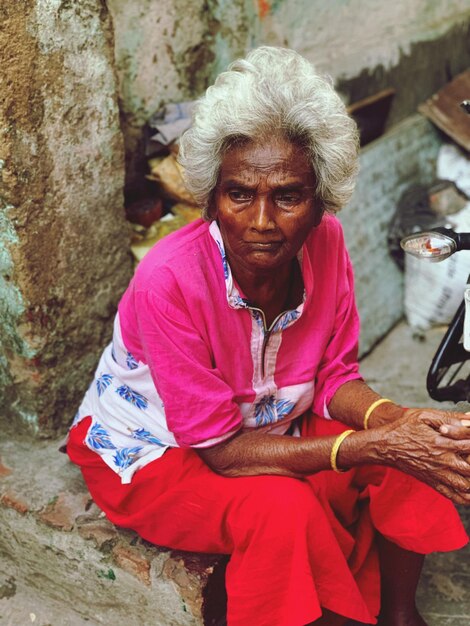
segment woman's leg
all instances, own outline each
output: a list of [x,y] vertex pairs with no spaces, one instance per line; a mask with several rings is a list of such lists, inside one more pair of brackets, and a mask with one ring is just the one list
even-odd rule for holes
[[[415,595],[425,554],[455,550],[467,544],[468,538],[454,505],[446,498],[423,483],[392,468],[371,465],[360,468],[352,473],[353,478],[351,486],[358,489],[359,505],[366,508],[379,550],[382,589],[381,598],[382,604],[379,621],[379,626],[427,626],[415,607]],[[357,501],[353,499],[350,503],[351,511],[349,515],[345,509],[345,489],[334,490],[335,485],[351,472],[347,472],[328,480],[326,487],[318,492],[325,495],[325,510],[330,505],[339,519],[349,521]],[[336,422],[310,416],[303,424],[303,434],[307,436],[320,436],[340,432],[347,427]],[[353,557],[360,551],[362,533],[355,531],[356,547]],[[356,581],[360,578],[361,570],[355,569],[354,557],[348,560],[355,574]],[[360,519],[366,522],[364,509]],[[315,475],[312,484],[319,479]],[[363,586],[365,593],[369,585]]]
[[425,556],[404,549],[378,535],[378,544],[382,586],[381,601],[381,609],[378,626],[427,626],[417,609],[415,601],[417,588]]
[[175,449],[138,471],[130,485],[122,485],[119,478],[98,456],[83,445],[87,423],[74,427],[68,447],[69,457],[80,466],[93,498],[115,524],[136,530],[144,538],[158,545],[189,551],[231,554],[226,577],[229,626],[303,626],[321,616],[321,597],[336,595],[349,608],[348,592],[352,601],[361,601],[350,591],[355,582],[348,571],[341,577],[338,572],[347,567],[322,508],[307,482],[284,477],[264,476],[229,479],[215,474],[205,465],[194,451]]

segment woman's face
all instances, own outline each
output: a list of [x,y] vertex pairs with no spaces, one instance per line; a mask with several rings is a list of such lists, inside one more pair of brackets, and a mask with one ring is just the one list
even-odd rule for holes
[[295,257],[312,228],[320,223],[322,213],[321,208],[314,205],[315,179],[308,160],[301,150],[287,141],[275,138],[261,143],[250,143],[231,148],[224,157],[214,197],[216,216],[224,242],[228,259],[236,275],[238,270],[256,274],[273,272],[288,263]]

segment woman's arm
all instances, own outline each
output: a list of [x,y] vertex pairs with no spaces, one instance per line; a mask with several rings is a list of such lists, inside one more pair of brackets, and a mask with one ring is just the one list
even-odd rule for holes
[[[377,401],[383,398],[369,387],[363,380],[354,380],[346,383],[337,390],[328,407],[329,414],[333,418],[357,430],[364,429],[365,416],[369,408]],[[440,434],[456,439],[463,439],[470,438],[470,429],[465,427],[470,426],[470,420],[463,413],[445,411],[441,409],[423,408],[414,408],[412,414],[424,412],[429,418],[429,414],[434,414],[439,418],[446,415],[452,415],[458,418],[457,422],[440,426]],[[367,428],[371,429],[388,424],[405,416],[409,410],[387,399],[387,402],[379,404],[371,413],[367,421]],[[461,419],[465,422],[463,429]]]
[[[330,455],[336,436],[330,436],[313,438],[273,435],[253,432],[240,433],[227,441],[212,447],[198,450],[199,454],[213,470],[222,475],[230,477],[265,474],[290,476],[298,478],[322,470],[331,469]],[[363,432],[349,436],[348,449],[343,460],[343,452],[346,448],[346,439],[342,444],[341,461],[345,466],[352,467],[361,462],[373,462],[376,457],[374,450],[375,433]]]
[[[396,468],[428,484],[457,503],[470,504],[470,466],[462,457],[470,453],[470,439],[464,438],[468,432],[460,424],[459,414],[445,413],[440,414],[411,408],[401,418],[370,430],[356,432],[347,437],[342,443],[337,456],[338,468],[346,469],[365,464],[377,464]],[[336,437],[299,438],[251,432],[239,434],[227,441],[209,448],[197,450],[201,457],[215,472],[228,477],[234,477],[265,474],[300,477],[323,470],[331,469],[330,456]],[[443,427],[450,428],[454,434],[455,439],[444,436],[438,430]]]
[[[359,379],[347,382],[338,388],[331,400],[328,406],[328,411],[331,417],[348,425],[355,429],[363,429],[365,415],[368,409],[373,403],[382,397],[370,388],[363,380]],[[369,429],[377,427],[398,419],[404,415],[405,409],[393,402],[386,402],[376,407],[371,414],[367,425]]]

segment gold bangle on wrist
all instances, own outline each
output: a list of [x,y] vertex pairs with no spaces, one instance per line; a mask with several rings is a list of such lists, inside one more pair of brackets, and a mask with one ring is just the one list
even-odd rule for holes
[[330,464],[332,469],[337,473],[341,473],[347,470],[342,470],[337,467],[337,456],[339,449],[345,438],[356,431],[352,430],[346,430],[337,437],[334,442],[331,450],[330,457]]
[[363,426],[364,430],[368,430],[368,422],[370,417],[372,413],[376,408],[382,404],[387,403],[393,403],[393,401],[389,399],[384,398],[380,398],[372,403],[367,410],[364,417]]

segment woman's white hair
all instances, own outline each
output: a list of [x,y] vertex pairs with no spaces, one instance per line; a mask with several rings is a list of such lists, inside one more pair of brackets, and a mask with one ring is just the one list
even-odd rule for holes
[[344,105],[328,78],[320,76],[309,62],[293,50],[263,46],[251,51],[245,59],[236,60],[216,80],[197,104],[192,127],[181,138],[179,161],[184,168],[186,184],[202,207],[204,219],[211,219],[211,202],[225,152],[238,142],[259,141],[272,136],[287,139],[305,151],[311,163],[316,180],[315,199],[320,202],[323,210],[335,212],[345,205],[353,192],[358,165],[358,134],[356,124],[348,115]]

